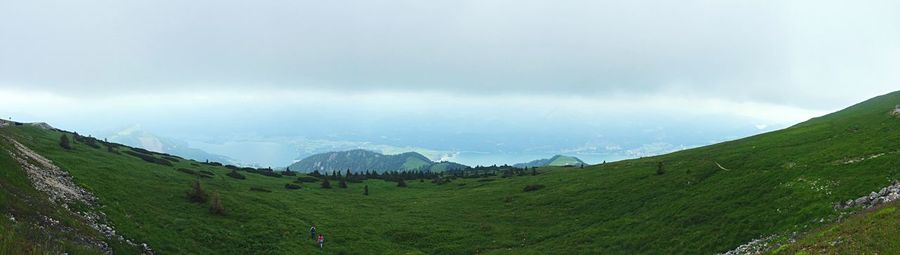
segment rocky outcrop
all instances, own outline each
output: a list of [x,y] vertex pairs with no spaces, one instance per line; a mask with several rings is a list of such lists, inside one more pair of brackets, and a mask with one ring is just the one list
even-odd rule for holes
[[774,247],[770,245],[771,241],[777,236],[773,235],[763,238],[755,239],[745,244],[739,246],[732,250],[728,251],[724,253],[720,253],[720,255],[751,255],[762,254]]
[[868,195],[838,203],[834,205],[834,209],[846,209],[857,206],[860,206],[864,208],[870,208],[885,203],[893,201],[900,200],[900,181],[894,180],[891,185],[883,188],[876,192],[872,192]]
[[[883,188],[876,192],[872,192],[868,195],[838,203],[833,205],[834,209],[839,210],[847,209],[858,206],[865,208],[869,208],[893,201],[900,200],[900,181],[895,180],[888,186]],[[739,246],[732,250],[720,254],[729,255],[748,255],[763,254],[775,247],[772,243],[776,236],[771,236],[752,240],[745,244]],[[796,238],[790,237],[787,242],[793,242]]]
[[[28,178],[35,189],[46,194],[51,202],[58,205],[79,216],[90,226],[110,239],[123,241],[134,246],[142,247],[144,254],[154,254],[152,249],[145,244],[139,244],[116,233],[115,229],[107,222],[106,215],[97,209],[97,198],[91,193],[76,184],[71,176],[65,171],[56,165],[50,160],[35,152],[14,139],[7,137],[2,137],[11,143],[15,147],[9,153],[25,171]],[[83,242],[95,245],[103,254],[113,254],[111,248],[103,241],[83,236]],[[65,229],[65,226],[61,226],[57,220],[44,216],[43,226]],[[77,210],[69,205],[80,204],[88,205],[89,209]]]

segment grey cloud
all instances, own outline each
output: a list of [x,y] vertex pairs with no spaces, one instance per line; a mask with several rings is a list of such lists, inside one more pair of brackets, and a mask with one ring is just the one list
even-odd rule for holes
[[535,94],[688,93],[742,100],[821,105],[822,100],[854,100],[893,89],[900,80],[892,68],[900,64],[900,22],[892,10],[900,9],[895,1],[846,6],[815,1],[759,2],[717,1],[77,1],[6,1],[0,7],[0,87],[25,87],[69,94],[111,94],[191,88],[206,89],[278,88],[287,89],[434,91],[466,94],[499,93]]

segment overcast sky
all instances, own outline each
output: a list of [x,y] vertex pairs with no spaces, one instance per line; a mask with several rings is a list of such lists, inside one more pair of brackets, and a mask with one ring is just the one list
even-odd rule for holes
[[0,114],[26,121],[45,121],[63,128],[98,134],[138,124],[156,134],[187,140],[204,149],[263,164],[282,164],[289,156],[261,159],[222,144],[224,140],[278,144],[300,156],[329,148],[329,142],[350,147],[414,149],[448,155],[469,164],[519,160],[556,153],[582,154],[594,160],[620,158],[706,144],[779,128],[900,88],[900,1],[412,1],[197,1],[0,1]]

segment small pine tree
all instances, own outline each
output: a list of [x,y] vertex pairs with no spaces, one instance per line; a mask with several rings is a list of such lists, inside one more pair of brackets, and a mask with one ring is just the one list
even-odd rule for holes
[[222,204],[220,195],[218,192],[214,192],[211,197],[210,209],[210,213],[217,215],[224,215],[225,211],[225,210]]
[[369,195],[369,192],[368,185],[365,185],[364,190],[364,195],[367,196]]
[[323,178],[323,180],[321,184],[321,188],[327,189],[331,189],[332,188],[330,183],[328,179],[327,178]]
[[397,186],[400,187],[407,187],[407,185],[405,181],[403,180],[405,179],[400,178]]
[[665,172],[663,164],[664,163],[660,161],[659,163],[658,161],[656,173],[658,175],[663,175]]
[[341,178],[343,179],[340,179],[339,186],[341,188],[348,188],[347,183],[345,178]]
[[533,167],[531,168],[532,172],[532,176],[536,176],[537,175],[536,168],[537,167]]
[[192,190],[188,192],[188,198],[191,202],[200,203],[205,203],[207,200],[208,196],[204,190],[202,188],[200,183],[199,178],[198,178],[193,181],[192,188]]
[[69,139],[64,133],[60,138],[60,143],[59,143],[62,148],[69,150],[71,149],[71,147]]

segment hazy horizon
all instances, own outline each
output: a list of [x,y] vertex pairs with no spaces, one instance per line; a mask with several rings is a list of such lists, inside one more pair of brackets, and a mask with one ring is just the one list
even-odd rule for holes
[[360,148],[387,153],[418,151],[435,160],[448,160],[471,165],[512,164],[560,154],[576,156],[591,163],[659,154],[744,137],[783,128],[897,89],[900,82],[900,20],[894,13],[900,2],[876,1],[854,5],[826,1],[748,2],[681,1],[644,3],[640,1],[465,1],[443,2],[197,1],[184,2],[100,1],[58,2],[30,1],[0,3],[0,113],[4,119],[47,122],[59,128],[106,138],[130,128],[168,139],[173,143],[232,158],[241,163],[280,167],[313,153]]

